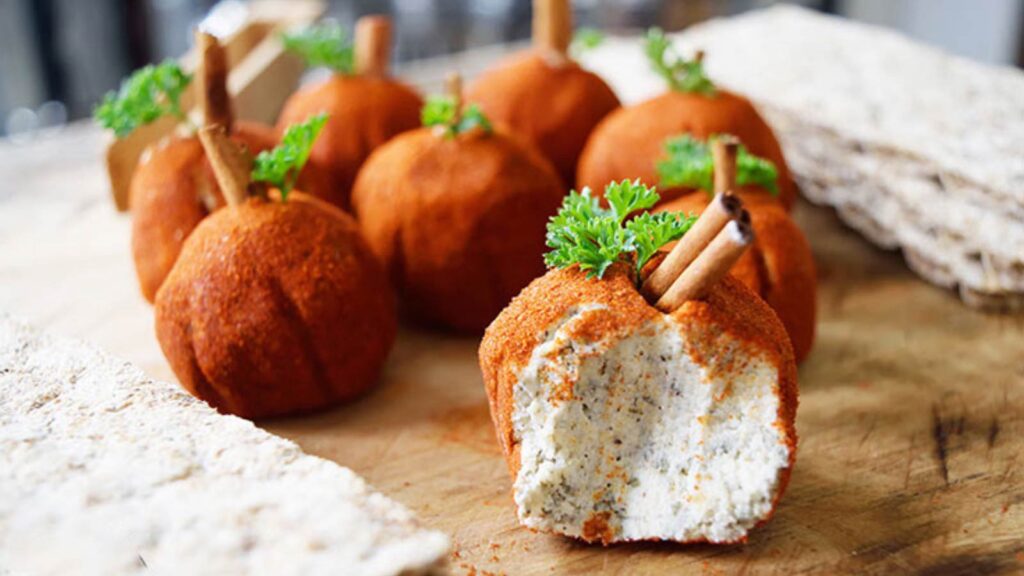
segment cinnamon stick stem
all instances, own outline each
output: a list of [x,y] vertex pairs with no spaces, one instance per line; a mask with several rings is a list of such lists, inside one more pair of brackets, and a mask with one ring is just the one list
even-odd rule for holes
[[667,313],[671,312],[687,301],[704,297],[713,286],[723,278],[753,241],[754,236],[748,216],[732,220],[719,232],[705,250],[682,272],[669,289],[655,304],[658,309]]
[[355,28],[354,46],[355,52],[355,72],[360,75],[381,76],[387,75],[389,71],[392,29],[391,18],[381,15],[362,16],[357,22]]
[[237,205],[243,203],[247,199],[253,161],[252,157],[245,148],[230,140],[226,130],[222,125],[204,126],[199,132],[199,138],[213,169],[215,177],[228,205]]
[[203,126],[220,125],[230,132],[234,121],[231,102],[227,87],[228,67],[225,50],[216,37],[197,28],[194,35],[199,60],[197,78],[199,94],[199,103],[202,114]]
[[657,302],[669,289],[673,283],[713,240],[731,219],[742,213],[742,203],[737,196],[720,194],[716,196],[689,230],[676,244],[666,257],[642,284],[641,292],[649,302]]
[[735,187],[739,141],[731,135],[723,135],[712,139],[713,177],[715,194],[722,194],[733,191]]
[[564,58],[567,53],[572,37],[572,15],[571,4],[569,0],[534,0],[533,5],[532,37],[533,45],[537,50],[553,54]]

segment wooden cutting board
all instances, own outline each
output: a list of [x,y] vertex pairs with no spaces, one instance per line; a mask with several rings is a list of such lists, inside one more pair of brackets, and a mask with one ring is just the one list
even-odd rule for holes
[[[754,533],[746,546],[623,545],[605,549],[521,529],[515,521],[508,474],[495,442],[476,359],[477,340],[412,329],[403,330],[378,390],[352,405],[311,417],[260,422],[264,428],[298,442],[306,451],[349,466],[382,491],[411,507],[425,523],[450,533],[456,546],[450,565],[454,573],[550,574],[555,573],[885,573],[956,574],[1021,573],[1024,563],[1024,317],[985,315],[962,306],[953,295],[917,280],[894,254],[879,251],[845,228],[826,210],[799,204],[795,216],[813,243],[820,278],[818,339],[813,353],[800,370],[799,451],[793,479],[773,522]],[[116,213],[109,200],[101,162],[102,138],[93,128],[81,124],[23,146],[0,144],[0,308],[48,330],[91,340],[162,379],[173,379],[153,335],[151,310],[137,291],[129,250],[129,216]]]

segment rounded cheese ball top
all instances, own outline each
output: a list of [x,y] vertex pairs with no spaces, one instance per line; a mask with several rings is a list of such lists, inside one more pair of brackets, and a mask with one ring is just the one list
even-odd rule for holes
[[483,74],[467,91],[467,100],[478,103],[491,120],[522,136],[537,147],[556,167],[566,186],[571,186],[575,181],[577,163],[587,138],[600,120],[621,105],[614,93],[601,78],[570,60],[554,65],[536,52],[530,51],[510,57],[491,70]]
[[795,455],[796,367],[787,337],[775,314],[754,294],[730,276],[714,287],[705,301],[689,301],[669,315],[650,307],[634,287],[628,269],[617,265],[602,280],[588,279],[578,269],[554,270],[533,282],[488,328],[480,348],[480,362],[498,436],[513,477],[513,494],[520,522],[531,528],[604,543],[643,540],[731,542],[746,540],[749,530],[769,519],[788,482]]
[[[743,254],[730,273],[763,298],[779,317],[789,334],[797,363],[802,362],[810,352],[815,338],[817,278],[813,255],[806,237],[785,210],[771,200],[767,192],[757,189],[748,192],[740,191],[750,215],[755,237],[754,245]],[[655,210],[701,214],[711,200],[705,192],[698,191],[661,205]]]
[[[146,152],[135,171],[130,188],[130,205],[132,213],[132,252],[141,291],[150,303],[177,259],[184,241],[200,221],[212,211],[224,206],[224,200],[209,163],[197,137],[167,139]],[[273,128],[255,123],[240,121],[234,124],[232,139],[244,145],[254,154],[274,147],[279,139]],[[299,187],[329,202],[337,203],[328,175],[320,166],[311,162],[305,166],[298,180]]]
[[[636,105],[619,109],[609,115],[594,129],[580,157],[576,179],[578,189],[587,186],[596,191],[602,190],[610,182],[638,179],[650,186],[659,185],[656,163],[665,156],[664,142],[671,137],[687,133],[702,141],[715,134],[735,135],[752,154],[768,159],[777,167],[779,175],[780,201],[788,210],[795,200],[796,191],[780,146],[771,129],[747,98],[720,89],[713,96],[671,91]],[[667,191],[661,195],[664,202],[675,197]]]
[[185,243],[180,257],[156,297],[156,334],[166,357],[184,387],[222,412],[253,418],[298,413],[323,408],[354,397],[374,384],[394,340],[397,325],[393,296],[384,275],[361,236],[354,220],[338,208],[294,190],[285,202],[250,199],[244,204],[219,210],[201,223]]
[[389,78],[372,76],[355,76],[336,74],[325,82],[297,91],[286,102],[277,123],[278,128],[282,131],[292,124],[302,122],[319,113],[327,113],[329,118],[312,149],[310,158],[329,170],[337,193],[345,200],[339,206],[347,208],[352,185],[361,166],[372,151],[396,135],[420,126],[420,112],[423,102],[419,95],[406,85]]
[[360,173],[353,191],[353,208],[369,244],[384,265],[407,311],[420,320],[465,332],[481,332],[515,294],[544,271],[543,257],[546,222],[558,209],[564,192],[553,167],[535,150],[516,139],[497,132],[489,134],[476,130],[449,138],[428,127],[400,135],[372,155]]

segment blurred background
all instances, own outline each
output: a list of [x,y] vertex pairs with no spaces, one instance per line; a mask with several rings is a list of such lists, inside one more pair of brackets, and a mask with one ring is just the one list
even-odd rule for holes
[[[105,92],[116,87],[123,76],[142,65],[185,53],[191,41],[191,28],[215,5],[226,11],[241,0],[77,0],[0,0],[0,135],[25,134],[87,116]],[[956,54],[992,64],[1024,66],[1024,0],[806,0],[793,2],[818,10],[889,27]],[[362,14],[389,13],[396,19],[396,59],[401,62],[528,38],[531,12],[530,0],[328,0],[328,16],[347,26]],[[655,24],[672,31],[714,16],[733,14],[775,3],[762,0],[575,0],[574,5],[576,25],[602,28],[612,33],[636,31]]]

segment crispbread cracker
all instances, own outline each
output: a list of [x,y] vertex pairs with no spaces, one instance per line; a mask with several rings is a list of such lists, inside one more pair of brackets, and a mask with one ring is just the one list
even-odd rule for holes
[[445,535],[421,527],[407,509],[376,492],[350,470],[304,453],[294,443],[271,435],[240,418],[221,415],[173,384],[151,381],[139,369],[83,343],[44,336],[0,314],[0,573],[23,574],[357,574],[374,575],[427,573],[443,564],[450,543]]

